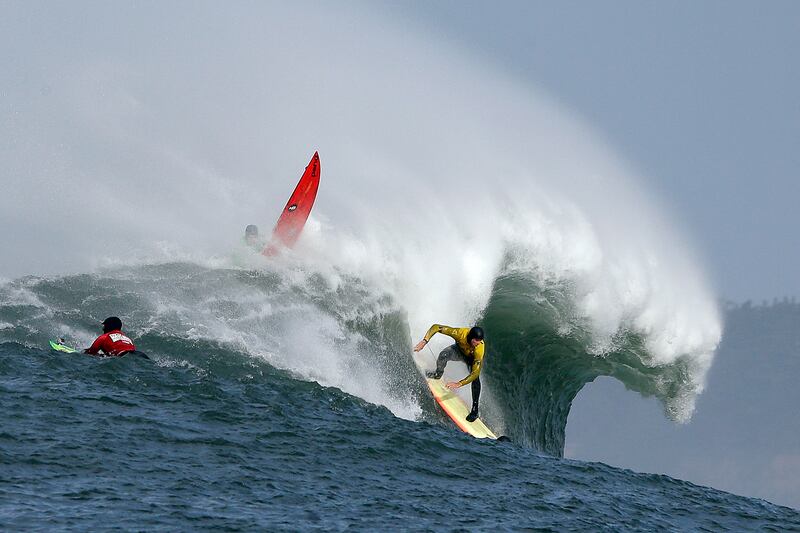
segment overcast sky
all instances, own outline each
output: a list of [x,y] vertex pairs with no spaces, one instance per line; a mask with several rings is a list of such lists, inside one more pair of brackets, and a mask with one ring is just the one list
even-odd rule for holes
[[448,1],[400,3],[384,9],[394,10],[508,71],[547,90],[564,105],[580,113],[635,168],[700,250],[720,296],[734,300],[761,299],[800,294],[800,241],[796,233],[800,223],[800,75],[800,2],[711,1],[693,2],[617,1],[611,2],[542,2],[525,0],[509,2]]

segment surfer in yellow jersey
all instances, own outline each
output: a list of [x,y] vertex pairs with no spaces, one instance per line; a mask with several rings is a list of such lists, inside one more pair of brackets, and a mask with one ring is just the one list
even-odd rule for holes
[[441,351],[437,359],[436,371],[425,373],[428,378],[437,379],[441,378],[448,361],[455,360],[465,362],[470,369],[470,373],[460,381],[447,383],[446,388],[453,390],[471,383],[472,395],[472,408],[465,420],[472,422],[478,417],[478,408],[481,386],[479,377],[481,370],[485,347],[483,329],[477,326],[470,328],[455,328],[438,324],[433,324],[422,339],[413,349],[416,353],[422,350],[432,337],[437,333],[448,335],[457,342]]

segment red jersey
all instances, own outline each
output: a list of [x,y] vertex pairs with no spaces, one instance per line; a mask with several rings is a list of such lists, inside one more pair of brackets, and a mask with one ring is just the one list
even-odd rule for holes
[[119,330],[113,330],[98,337],[91,346],[85,353],[95,355],[101,350],[108,356],[119,356],[136,349],[131,340]]

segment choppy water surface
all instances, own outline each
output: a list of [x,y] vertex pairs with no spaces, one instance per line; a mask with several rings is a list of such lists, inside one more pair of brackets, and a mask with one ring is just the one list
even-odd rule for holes
[[[507,416],[503,425],[516,443],[480,442],[460,433],[440,417],[410,363],[405,319],[386,302],[367,303],[356,282],[330,290],[322,280],[291,284],[269,275],[175,264],[100,275],[20,280],[3,286],[0,337],[0,525],[4,530],[105,529],[185,530],[224,529],[457,529],[724,530],[800,528],[800,512],[657,475],[640,474],[599,464],[565,460],[543,454],[536,438],[527,439],[525,417]],[[102,359],[54,353],[42,348],[48,336],[69,335],[79,344],[89,341],[96,324],[87,307],[100,316],[114,308],[129,318],[127,331],[153,359]],[[314,319],[335,341],[281,342],[291,324]],[[500,391],[486,417],[500,417],[511,400]],[[320,359],[338,349],[353,355],[327,364]],[[505,366],[496,364],[486,379],[495,381]],[[384,376],[375,383],[362,382],[364,376]],[[384,403],[363,399],[383,394]],[[353,313],[353,301],[360,301],[363,309]],[[308,375],[316,367],[318,380]]]

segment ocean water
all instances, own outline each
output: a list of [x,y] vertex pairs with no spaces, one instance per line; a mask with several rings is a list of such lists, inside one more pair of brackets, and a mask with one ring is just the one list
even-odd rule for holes
[[[2,267],[0,295],[0,530],[236,530],[377,529],[710,530],[797,530],[798,512],[666,478],[562,459],[571,402],[592,379],[609,375],[627,388],[658,400],[667,419],[690,420],[723,331],[717,300],[690,243],[642,184],[636,170],[571,108],[471,51],[395,16],[381,4],[195,4],[189,17],[183,5],[8,5],[0,38],[13,55],[3,116]],[[481,323],[487,331],[488,353],[482,377],[481,417],[513,443],[476,441],[458,432],[433,403],[412,359],[410,348],[433,322],[459,326]],[[248,223],[271,226],[312,152],[321,156],[322,180],[313,214],[293,251],[269,261],[246,250],[226,251]],[[97,359],[49,352],[46,341],[62,336],[78,348],[88,346],[109,314],[122,317],[126,331],[152,359]],[[437,337],[420,357],[427,366],[448,341]],[[446,377],[463,375],[464,367],[451,363]]]
[[[492,341],[486,365],[484,420],[512,438],[512,443],[475,440],[458,431],[436,408],[411,360],[411,333],[405,313],[387,296],[377,297],[358,280],[341,278],[335,286],[318,273],[217,267],[181,262],[122,268],[77,276],[23,278],[2,284],[0,300],[0,530],[108,530],[431,530],[744,531],[787,531],[800,529],[800,512],[675,479],[560,458],[570,400],[593,375],[608,374],[646,391],[663,394],[654,383],[674,382],[663,395],[680,392],[681,365],[655,370],[635,361],[643,341],[633,335],[602,358],[585,353],[580,334],[555,333],[546,323],[566,313],[557,289],[540,285],[527,301],[538,301],[542,322],[515,329],[513,317],[528,314],[515,277],[498,278],[482,319]],[[98,330],[98,321],[110,314],[122,315],[126,331],[151,358],[103,359],[56,353],[45,348],[48,338],[63,336],[78,346],[88,345]]]

